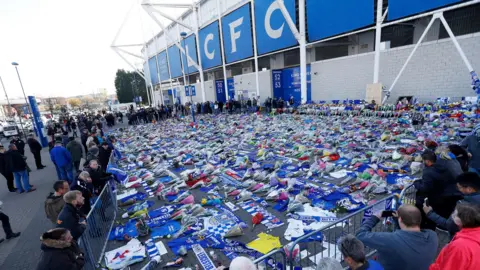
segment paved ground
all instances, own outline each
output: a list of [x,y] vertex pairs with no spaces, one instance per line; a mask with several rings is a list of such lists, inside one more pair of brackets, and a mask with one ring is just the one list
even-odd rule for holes
[[[43,148],[42,155],[43,164],[47,166],[44,170],[36,170],[34,159],[27,146],[26,151],[27,161],[30,167],[33,171],[30,174],[30,183],[38,187],[36,192],[20,194],[16,193],[10,193],[7,188],[6,181],[1,175],[0,178],[0,196],[0,200],[3,201],[3,212],[9,216],[12,227],[15,232],[22,232],[21,236],[15,239],[7,240],[0,244],[0,269],[35,269],[41,254],[39,237],[45,231],[53,227],[53,224],[45,217],[44,206],[45,199],[51,190],[53,190],[53,184],[57,179],[55,168],[50,160],[48,148]],[[0,237],[5,238],[3,230],[0,230]],[[7,143],[4,139],[2,143]]]
[[[44,206],[44,202],[49,193],[53,191],[53,184],[57,179],[56,171],[54,166],[50,159],[48,148],[42,149],[42,161],[47,167],[42,170],[36,170],[34,159],[27,145],[26,150],[27,162],[32,170],[30,174],[30,183],[38,188],[35,192],[22,194],[10,193],[7,188],[6,180],[0,174],[0,199],[3,203],[3,207],[2,211],[9,216],[12,227],[15,232],[21,232],[21,236],[15,239],[7,240],[0,244],[0,269],[5,269],[28,270],[35,269],[41,255],[40,244],[41,244],[39,239],[42,233],[54,227],[54,225],[45,217]],[[0,239],[5,237],[3,230],[0,229]],[[7,146],[8,142],[4,139],[0,142]],[[116,127],[126,126],[124,124]]]

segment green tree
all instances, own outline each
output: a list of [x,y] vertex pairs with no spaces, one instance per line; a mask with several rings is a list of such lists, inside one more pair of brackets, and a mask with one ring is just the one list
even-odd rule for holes
[[117,97],[120,103],[127,103],[132,102],[135,96],[141,96],[144,104],[148,102],[147,94],[145,86],[145,80],[139,75],[135,72],[126,71],[122,69],[118,69],[116,74],[115,83]]

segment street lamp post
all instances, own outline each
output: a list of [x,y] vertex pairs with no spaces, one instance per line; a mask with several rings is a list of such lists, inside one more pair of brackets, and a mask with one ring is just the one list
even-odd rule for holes
[[[29,114],[31,115],[32,119],[32,127],[36,128],[35,127],[35,122],[34,124],[33,114],[29,105],[29,103],[26,96],[21,78],[19,74],[18,67],[19,64],[15,62],[12,62],[12,64],[15,68],[17,73],[24,97],[26,104],[26,105],[28,108]],[[26,140],[27,138],[24,128],[23,130],[23,125],[22,124],[22,128],[25,138]],[[21,121],[21,117],[19,117],[20,119],[20,123]]]
[[185,82],[183,83],[188,83],[188,85],[190,93],[190,98],[192,118],[193,123],[195,123],[195,109],[193,105],[193,100],[192,91],[190,91],[190,81],[189,72],[188,55],[188,51],[186,50],[185,41],[187,34],[186,32],[181,32],[180,35],[182,38],[184,51],[185,51],[186,64],[187,74],[187,81],[189,82]]

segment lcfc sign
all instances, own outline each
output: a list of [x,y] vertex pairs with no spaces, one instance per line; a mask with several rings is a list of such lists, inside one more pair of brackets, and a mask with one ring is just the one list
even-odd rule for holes
[[208,69],[217,66],[222,65],[221,51],[220,47],[219,32],[219,25],[218,21],[216,21],[205,27],[199,31],[199,42],[202,65],[202,69]]
[[248,58],[253,56],[253,50],[250,7],[250,4],[246,4],[222,18],[222,29],[225,53],[226,62],[229,63]]
[[[297,45],[297,41],[290,29],[284,17],[276,0],[263,0],[254,2],[255,8],[256,31],[257,41],[257,49],[259,55],[286,48]],[[289,14],[293,21],[296,22],[295,0],[284,0],[284,3]]]

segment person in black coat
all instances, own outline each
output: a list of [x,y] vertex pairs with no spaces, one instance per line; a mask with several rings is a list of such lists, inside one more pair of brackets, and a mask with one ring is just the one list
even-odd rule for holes
[[30,134],[28,139],[27,142],[32,153],[34,157],[37,169],[42,169],[46,167],[42,164],[41,155],[40,153],[42,149],[42,145],[35,139],[33,134]]
[[88,150],[87,143],[86,145],[89,136],[88,131],[87,129],[83,129],[81,135],[81,142],[85,150],[85,155],[88,151]]
[[14,136],[12,140],[11,139],[10,144],[15,144],[17,148],[21,155],[25,155],[25,149],[24,151],[25,146],[25,142],[20,138],[18,136]]
[[99,149],[98,162],[99,162],[101,166],[103,171],[105,172],[108,165],[109,161],[112,151],[112,149],[110,149],[107,142],[102,142],[101,146]]
[[73,182],[71,186],[71,190],[77,190],[81,192],[83,197],[84,197],[84,202],[83,206],[79,209],[82,213],[82,214],[86,216],[90,212],[91,208],[91,204],[90,200],[92,197],[94,190],[91,177],[87,171],[81,171],[76,178],[76,181]]
[[85,262],[84,255],[73,238],[70,231],[68,229],[60,228],[56,228],[43,233],[40,239],[42,242],[41,248],[42,254],[40,261],[37,266],[37,270],[79,270],[83,269]]
[[7,152],[9,164],[9,170],[13,172],[15,179],[15,184],[17,188],[17,191],[21,193],[26,192],[32,192],[36,190],[35,186],[29,184],[28,166],[26,162],[26,158],[18,151],[15,144],[9,144],[9,151]]
[[103,167],[99,166],[98,161],[94,159],[90,161],[88,166],[86,170],[89,174],[92,180],[92,184],[93,184],[95,191],[98,195],[106,184],[107,181],[111,178],[111,174],[105,173],[102,168]]
[[7,182],[7,186],[10,192],[16,192],[16,188],[14,186],[14,177],[13,173],[11,169],[11,163],[9,155],[7,154],[5,149],[3,145],[0,144],[0,173],[6,178]]
[[64,196],[65,205],[64,206],[58,217],[57,224],[57,228],[63,228],[68,229],[71,233],[74,240],[77,241],[82,235],[86,229],[86,221],[80,221],[80,218],[85,216],[80,210],[84,204],[84,198],[81,192],[77,190],[73,190],[66,193]]
[[449,145],[448,147],[451,153],[452,152],[454,154],[457,160],[460,164],[461,168],[462,168],[463,172],[468,172],[469,167],[469,160],[468,153],[464,148],[459,145]]
[[428,205],[434,209],[436,213],[445,218],[448,218],[453,211],[455,207],[457,199],[451,201],[446,199],[445,193],[452,191],[451,183],[455,183],[455,178],[449,168],[445,166],[445,162],[437,162],[437,156],[433,151],[427,150],[422,155],[425,167],[421,179],[414,182],[414,185],[417,190],[416,197],[416,201],[415,205],[419,208],[422,214],[422,229],[430,229],[435,230],[436,226],[433,222],[428,219],[423,211],[423,205],[426,199],[428,199]]

